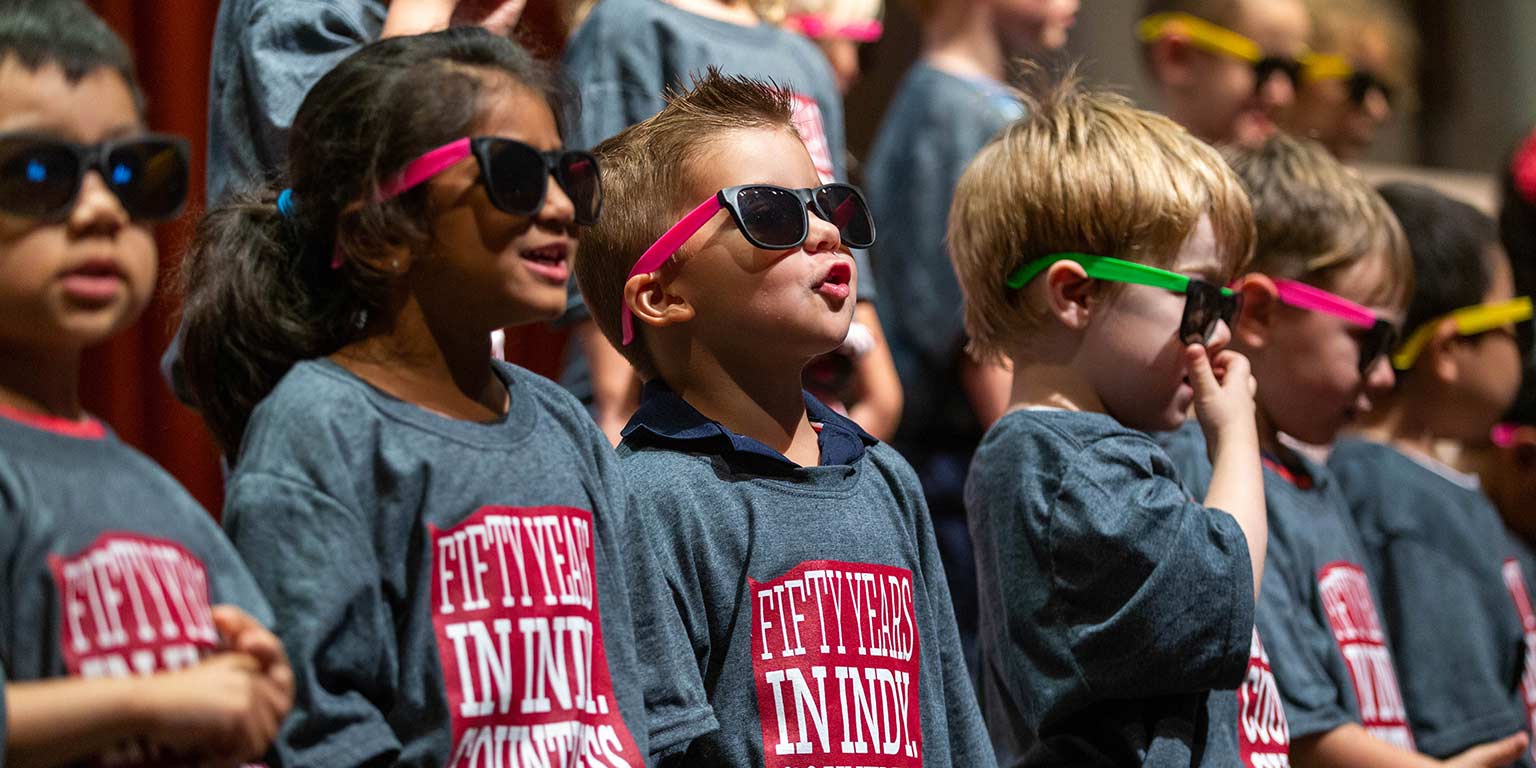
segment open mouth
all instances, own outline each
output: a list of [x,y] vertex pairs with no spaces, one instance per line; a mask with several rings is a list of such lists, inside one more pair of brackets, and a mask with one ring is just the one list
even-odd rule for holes
[[853,273],[851,265],[846,262],[838,262],[831,265],[828,271],[814,287],[815,291],[826,297],[834,299],[845,299],[850,295]]
[[519,254],[530,271],[554,282],[565,282],[569,276],[569,246],[563,242],[532,249],[521,250]]

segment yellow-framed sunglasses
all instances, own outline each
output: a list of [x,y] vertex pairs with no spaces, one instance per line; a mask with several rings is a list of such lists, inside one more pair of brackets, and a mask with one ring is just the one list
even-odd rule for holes
[[1373,72],[1356,66],[1346,57],[1336,54],[1311,53],[1303,58],[1303,78],[1307,81],[1332,80],[1344,80],[1347,87],[1349,100],[1357,106],[1363,105],[1371,93],[1378,93],[1390,105],[1396,105],[1394,86]]
[[1299,58],[1267,53],[1259,43],[1242,34],[1191,14],[1180,12],[1168,12],[1148,15],[1137,22],[1136,36],[1143,43],[1152,43],[1174,35],[1182,36],[1193,45],[1208,52],[1223,55],[1249,63],[1254,69],[1257,87],[1261,87],[1277,74],[1284,75],[1293,88],[1300,86],[1313,54],[1305,53]]
[[1462,308],[1425,322],[1413,331],[1392,355],[1394,369],[1405,371],[1412,368],[1434,335],[1436,327],[1446,319],[1455,320],[1458,336],[1474,336],[1533,319],[1533,305],[1531,297],[1520,297],[1511,300]]

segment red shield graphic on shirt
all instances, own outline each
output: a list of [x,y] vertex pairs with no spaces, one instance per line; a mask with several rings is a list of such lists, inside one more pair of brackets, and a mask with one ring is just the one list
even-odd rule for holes
[[[1503,562],[1503,576],[1524,630],[1525,650],[1523,661],[1521,684],[1522,699],[1527,713],[1527,727],[1536,734],[1536,612],[1533,608],[1522,570],[1518,561],[1512,558]],[[1536,743],[1532,743],[1529,752],[1536,759]]]
[[588,511],[565,507],[483,507],[451,530],[429,526],[432,550],[432,612],[452,723],[453,745],[449,766],[643,766],[644,760],[620,715],[606,659],[596,591],[592,515]]
[[1391,656],[1365,572],[1358,566],[1347,562],[1336,562],[1324,566],[1318,574],[1322,604],[1338,647],[1347,665],[1359,705],[1362,723],[1368,732],[1377,738],[1405,749],[1414,749],[1412,736],[1406,721],[1406,713]]
[[[174,541],[130,533],[108,532],[72,556],[50,555],[49,565],[60,601],[60,651],[68,673],[87,678],[141,676],[193,666],[219,646],[220,638],[212,619],[207,573],[201,559]],[[137,739],[119,744],[97,758],[97,764],[107,766],[196,764],[196,760],[176,755]]]
[[1289,729],[1282,702],[1269,660],[1255,627],[1252,637],[1247,676],[1237,692],[1238,702],[1238,736],[1241,764],[1249,768],[1288,768]]
[[816,101],[801,94],[790,92],[792,103],[792,122],[809,152],[821,183],[829,183],[835,180],[833,159],[820,108]]
[[919,639],[915,620],[911,571],[893,566],[808,560],[771,582],[749,581],[753,606],[753,667],[767,768],[811,768],[815,766],[857,765],[914,768],[922,765],[922,737],[919,698]]

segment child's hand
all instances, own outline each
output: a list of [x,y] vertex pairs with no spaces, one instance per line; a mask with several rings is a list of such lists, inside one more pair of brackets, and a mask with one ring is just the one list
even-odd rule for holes
[[219,759],[243,761],[258,759],[274,738],[291,701],[291,692],[284,692],[262,672],[261,663],[253,655],[229,652],[210,656],[194,667],[145,678],[140,706],[145,710],[149,741],[180,753],[205,755]]
[[1445,761],[1444,765],[1459,768],[1503,768],[1515,762],[1528,745],[1528,736],[1523,733],[1517,733],[1499,740],[1475,746]]
[[280,722],[291,708],[294,684],[294,676],[280,640],[257,620],[236,606],[230,605],[220,605],[212,607],[212,618],[228,650],[250,655],[258,661],[261,671],[281,695],[281,708],[277,713]]
[[1214,450],[1215,445],[1233,437],[1246,437],[1254,443],[1253,449],[1257,451],[1257,434],[1254,399],[1257,386],[1246,357],[1233,351],[1224,350],[1211,360],[1204,345],[1195,344],[1185,348],[1190,383],[1194,391],[1194,410],[1208,442]]

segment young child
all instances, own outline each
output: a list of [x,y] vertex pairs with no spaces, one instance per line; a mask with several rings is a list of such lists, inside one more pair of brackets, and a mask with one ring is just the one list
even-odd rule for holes
[[1498,243],[1495,222],[1471,206],[1418,185],[1392,184],[1379,190],[1406,232],[1412,251],[1416,286],[1403,327],[1409,331],[1393,357],[1398,386],[1376,397],[1373,409],[1362,416],[1358,437],[1338,441],[1328,461],[1360,532],[1369,571],[1381,588],[1382,608],[1414,740],[1424,753],[1443,757],[1522,729],[1525,715],[1518,688],[1524,664],[1524,629],[1504,583],[1503,563],[1514,556],[1499,517],[1475,479],[1435,459],[1435,442],[1482,443],[1514,399],[1519,387],[1521,358],[1514,336],[1514,324],[1531,319],[1530,298],[1515,299],[1509,263]]
[[637,766],[715,726],[706,702],[688,686],[691,661],[607,443],[578,404],[551,382],[489,358],[489,331],[549,318],[560,311],[578,233],[597,218],[603,198],[595,159],[562,149],[550,75],[515,44],[480,29],[461,27],[438,33],[387,39],[363,48],[317,82],[297,112],[286,165],[289,189],[238,200],[207,215],[185,264],[186,367],[195,402],[235,465],[225,504],[225,526],[272,603],[297,675],[296,706],[277,740],[276,760],[283,765],[594,763]]
[[98,760],[111,764],[236,763],[261,756],[291,704],[293,676],[278,640],[261,625],[271,622],[269,609],[244,565],[211,518],[170,476],[83,411],[78,394],[82,351],[131,325],[154,291],[157,258],[152,226],[179,214],[187,192],[188,156],[184,139],[147,132],[130,54],[103,22],[77,1],[9,3],[0,18],[0,530],[0,764],[57,765]]
[[1417,40],[1412,26],[1395,3],[1378,0],[1307,0],[1314,21],[1313,54],[1306,57],[1296,103],[1285,119],[1285,128],[1293,134],[1317,140],[1342,161],[1358,160],[1375,142],[1378,132],[1412,96]]
[[[781,3],[764,0],[604,0],[595,7],[569,42],[565,56],[566,71],[581,95],[581,116],[573,134],[574,145],[588,148],[661,110],[667,90],[680,89],[712,67],[730,74],[771,81],[792,92],[796,126],[814,160],[821,182],[846,181],[843,109],[835,78],[826,60],[813,43],[776,25]],[[565,323],[577,323],[572,332],[574,347],[562,381],[590,405],[599,424],[614,442],[635,406],[638,390],[635,372],[594,326],[573,287]],[[847,387],[859,400],[849,406],[849,415],[862,426],[883,437],[893,434],[903,406],[900,386],[876,316],[874,280],[865,268],[856,320],[863,329],[846,348],[852,380]],[[862,266],[866,254],[860,248],[854,252]]]
[[591,231],[576,266],[580,285],[597,325],[646,380],[639,409],[625,430],[619,453],[670,585],[721,730],[694,745],[689,764],[780,767],[813,765],[984,766],[993,760],[964,664],[932,528],[915,475],[895,452],[801,390],[801,369],[841,342],[849,329],[859,276],[848,249],[872,245],[876,231],[860,191],[846,184],[823,185],[794,125],[791,96],[770,83],[710,73],[659,113],[598,146],[611,206]]
[[[1337,481],[1327,471],[1286,446],[1280,432],[1308,444],[1325,445],[1394,383],[1388,357],[1412,290],[1412,262],[1402,230],[1379,195],[1330,156],[1322,146],[1281,135],[1232,161],[1251,196],[1258,236],[1251,272],[1239,280],[1244,306],[1233,336],[1233,347],[1250,358],[1259,385],[1256,403],[1270,537],[1256,620],[1289,724],[1291,760],[1296,765],[1424,765],[1415,745],[1391,653],[1391,640],[1376,608],[1378,600],[1368,558]],[[1186,426],[1165,441],[1183,479],[1198,491],[1213,479],[1202,435]],[[1499,742],[1471,748],[1451,760],[1457,765],[1505,765],[1519,755],[1525,736],[1514,736]]]
[[888,301],[883,323],[905,396],[903,418],[892,443],[918,472],[937,529],[964,642],[973,657],[977,607],[975,573],[963,506],[963,487],[970,458],[986,427],[1000,415],[1007,400],[1009,373],[1003,364],[980,364],[966,354],[960,292],[946,250],[945,230],[954,188],[969,161],[1001,128],[1024,115],[1018,92],[1005,83],[1012,60],[1062,49],[1078,8],[1077,0],[1018,3],[995,0],[919,0],[914,4],[923,25],[923,52],[897,87],[864,169],[871,203],[884,230],[874,267]]
[[1311,21],[1303,0],[1146,0],[1135,34],[1143,44],[1143,69],[1156,87],[1164,112],[1201,139],[1210,143],[1257,147],[1273,134],[1293,105],[1302,73],[1302,62],[1311,33]]
[[[1233,765],[1241,752],[1231,724],[1209,722],[1208,699],[1231,699],[1249,666],[1256,587],[1263,569],[1266,537],[1247,362],[1226,349],[1237,298],[1221,288],[1249,257],[1253,235],[1250,209],[1239,185],[1216,152],[1162,116],[1135,109],[1120,97],[1083,90],[1069,79],[1028,107],[1030,114],[983,149],[960,180],[950,221],[951,253],[965,298],[965,328],[979,357],[1012,359],[1014,377],[1007,412],[988,432],[974,456],[965,490],[981,590],[979,694],[1001,765]],[[1178,427],[1192,405],[1211,438],[1215,478],[1202,506],[1180,485],[1170,461],[1144,431]]]

